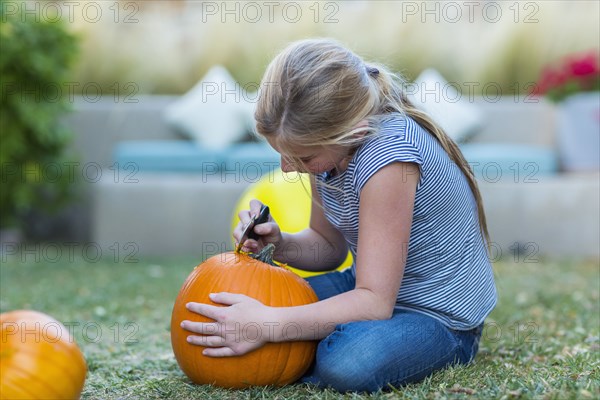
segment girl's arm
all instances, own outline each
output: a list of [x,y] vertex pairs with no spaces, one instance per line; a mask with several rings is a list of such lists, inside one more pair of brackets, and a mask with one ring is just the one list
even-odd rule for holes
[[347,245],[343,236],[325,217],[321,200],[316,188],[315,178],[311,175],[310,180],[312,194],[310,224],[309,228],[294,234],[282,233],[282,239],[276,248],[275,259],[297,268],[309,271],[324,271],[336,269],[345,260],[348,250]]
[[316,303],[297,307],[269,308],[269,319],[278,323],[273,331],[273,341],[284,341],[289,339],[284,328],[293,324],[300,328],[300,335],[294,338],[298,340],[320,339],[331,333],[337,324],[360,320],[388,319],[392,315],[404,270],[408,247],[416,189],[419,178],[419,170],[417,164],[403,163],[393,163],[381,169],[368,180],[361,193],[360,202],[359,229],[356,270],[356,285],[355,289]]

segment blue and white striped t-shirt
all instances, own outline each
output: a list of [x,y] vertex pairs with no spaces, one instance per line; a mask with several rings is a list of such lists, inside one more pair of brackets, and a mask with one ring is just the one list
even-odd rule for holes
[[359,232],[359,200],[362,189],[371,176],[383,167],[394,162],[407,162],[419,164],[420,178],[417,187],[405,270],[395,307],[421,312],[437,319],[452,329],[469,330],[480,325],[496,304],[496,292],[491,264],[488,258],[484,240],[480,232],[476,202],[464,175],[433,136],[410,118],[399,114],[391,114],[380,121],[378,133],[360,146],[344,171],[338,175],[331,176],[327,173],[317,175],[317,190],[321,197],[327,218],[344,236],[355,259]]

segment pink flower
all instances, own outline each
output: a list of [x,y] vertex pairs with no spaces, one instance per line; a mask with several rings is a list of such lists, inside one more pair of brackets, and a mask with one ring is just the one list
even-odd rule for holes
[[547,67],[542,71],[542,75],[536,89],[537,94],[544,94],[553,89],[562,85],[566,83],[569,78],[569,74],[564,71],[552,69],[552,68]]
[[592,52],[580,59],[574,59],[570,60],[570,70],[574,76],[579,76],[583,77],[598,74],[600,71],[598,63],[599,54]]
[[544,95],[554,101],[560,101],[566,97],[578,92],[600,90],[600,53],[596,50],[582,54],[574,55],[564,58],[558,65],[546,66],[542,69],[538,83],[531,92],[531,94],[538,95]]

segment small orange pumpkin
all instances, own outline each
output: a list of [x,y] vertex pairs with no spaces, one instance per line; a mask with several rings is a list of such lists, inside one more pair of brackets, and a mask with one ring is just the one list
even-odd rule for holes
[[83,388],[87,370],[86,363],[82,353],[65,326],[53,318],[40,312],[27,310],[19,310],[0,314],[1,333],[0,354],[0,399],[78,399]]
[[[197,302],[218,305],[209,299],[209,293],[227,292],[244,294],[258,300],[266,305],[276,307],[297,306],[312,303],[318,300],[314,292],[307,282],[292,272],[272,263],[273,246],[269,245],[258,255],[229,252],[211,257],[196,267],[186,280],[175,302],[171,323],[171,340],[174,353],[180,367],[192,381],[198,384],[211,384],[228,388],[243,388],[251,386],[268,385],[281,386],[295,381],[301,377],[313,360],[316,348],[316,341],[291,341],[279,343],[270,342],[258,349],[239,357],[211,358],[201,354],[204,347],[190,344],[185,339],[192,333],[181,328],[180,323],[184,320],[200,322],[209,322],[213,320],[188,311],[184,306],[189,302]],[[256,339],[257,326],[247,328],[241,326],[240,332]],[[297,327],[290,327],[290,337],[292,329],[296,332]]]

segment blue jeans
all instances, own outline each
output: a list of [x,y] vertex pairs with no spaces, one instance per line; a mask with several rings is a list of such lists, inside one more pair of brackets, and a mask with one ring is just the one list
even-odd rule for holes
[[[334,331],[319,343],[315,361],[299,382],[315,384],[323,388],[328,387],[341,391],[370,392],[420,381],[434,372],[454,364],[467,364],[474,358],[477,352],[483,325],[469,331],[459,331],[450,329],[435,319],[421,313],[395,309],[393,316],[387,320],[351,322],[337,325]],[[321,300],[355,288],[355,280],[349,269],[343,272],[334,272],[308,278],[307,280]]]

